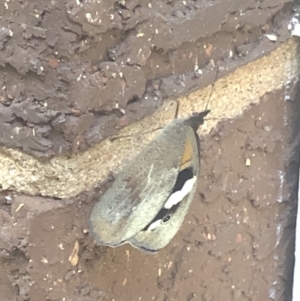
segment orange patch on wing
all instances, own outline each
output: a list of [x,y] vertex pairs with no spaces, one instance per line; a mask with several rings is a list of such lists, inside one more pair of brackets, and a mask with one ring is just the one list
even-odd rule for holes
[[185,145],[184,152],[181,161],[180,167],[180,171],[190,167],[192,165],[193,151],[193,147],[191,142],[190,139],[187,139]]

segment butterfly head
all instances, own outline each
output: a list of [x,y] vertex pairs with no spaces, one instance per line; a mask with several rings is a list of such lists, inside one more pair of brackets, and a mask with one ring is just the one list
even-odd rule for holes
[[205,111],[198,113],[196,113],[188,119],[187,118],[188,124],[194,129],[192,130],[197,131],[200,125],[204,124],[204,117],[205,117],[209,114],[211,110],[205,110]]

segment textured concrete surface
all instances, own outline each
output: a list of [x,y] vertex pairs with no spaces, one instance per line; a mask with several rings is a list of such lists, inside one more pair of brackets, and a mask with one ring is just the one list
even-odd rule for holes
[[[154,114],[138,122],[128,126],[119,132],[117,136],[132,136],[128,138],[112,140],[108,139],[82,153],[78,153],[68,156],[59,156],[44,162],[34,157],[17,150],[3,147],[0,154],[0,183],[4,189],[11,189],[15,191],[33,195],[38,194],[61,198],[74,196],[85,190],[95,187],[99,182],[104,181],[110,172],[118,173],[122,163],[131,158],[142,149],[143,145],[149,141],[156,134],[155,129],[159,128],[174,118],[177,103],[173,100],[165,104]],[[298,42],[297,38],[292,38],[269,55],[248,64],[216,82],[211,96],[209,107],[213,110],[208,118],[217,118],[208,121],[201,127],[199,134],[206,134],[218,123],[220,118],[233,118],[239,115],[251,104],[256,104],[260,101],[260,97],[273,90],[280,89],[298,76],[298,59],[297,50]],[[211,92],[211,86],[192,93],[186,97],[179,98],[179,116],[185,117],[196,111],[200,111],[204,109]]]

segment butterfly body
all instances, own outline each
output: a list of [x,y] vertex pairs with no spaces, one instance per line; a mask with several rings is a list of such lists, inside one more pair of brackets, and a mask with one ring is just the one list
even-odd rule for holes
[[89,222],[90,232],[98,244],[114,247],[127,243],[143,251],[154,252],[162,248],[168,244],[178,231],[193,199],[200,167],[200,145],[199,138],[196,132],[200,124],[203,124],[203,119],[210,111],[206,111],[186,119],[176,119],[164,127],[158,137],[153,140],[134,158],[121,171],[112,185],[93,207]]

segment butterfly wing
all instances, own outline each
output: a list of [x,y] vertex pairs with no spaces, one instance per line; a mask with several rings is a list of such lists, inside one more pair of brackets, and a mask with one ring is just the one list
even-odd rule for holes
[[155,252],[164,247],[169,243],[176,234],[181,226],[195,194],[200,165],[200,150],[199,139],[196,133],[190,128],[186,130],[188,132],[184,150],[181,160],[180,170],[173,190],[164,205],[153,220],[141,231],[137,233],[134,237],[130,238],[128,242],[133,246],[143,251],[150,252]]
[[124,243],[143,229],[153,220],[170,194],[175,184],[179,170],[185,145],[184,143],[186,134],[183,127],[178,126],[179,119],[165,127],[160,135],[146,146],[143,151],[127,164],[111,186],[95,205],[91,213],[89,221],[90,231],[95,238],[98,244],[116,246]]
[[[194,196],[195,192],[196,184],[195,187],[181,202],[174,212],[169,212],[160,222],[156,229],[149,229],[142,231],[138,233],[128,241],[132,246],[139,249],[139,250],[151,253],[154,253],[163,248],[170,242],[177,233],[181,226],[183,222]],[[164,221],[168,216],[168,220]]]

